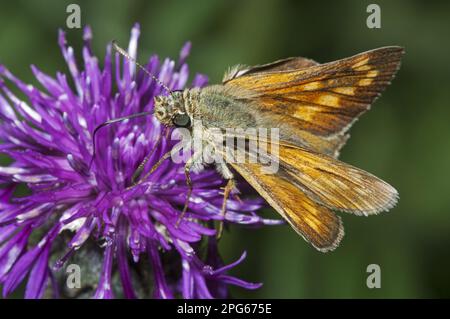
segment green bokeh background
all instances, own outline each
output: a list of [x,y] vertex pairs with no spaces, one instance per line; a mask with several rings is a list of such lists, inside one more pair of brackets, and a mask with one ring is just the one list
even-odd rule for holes
[[[374,106],[352,129],[352,137],[344,149],[341,159],[371,172],[394,185],[400,192],[400,204],[390,212],[367,218],[341,214],[346,227],[346,236],[336,252],[325,254],[317,252],[296,235],[287,225],[253,230],[233,226],[221,242],[224,259],[229,262],[237,258],[244,249],[249,253],[246,261],[234,270],[234,274],[251,281],[263,281],[265,286],[256,291],[232,290],[234,297],[293,298],[384,298],[450,297],[450,168],[450,62],[449,20],[450,1],[278,1],[273,0],[257,1],[100,1],[47,1],[2,1],[0,8],[0,61],[25,81],[34,83],[29,66],[32,62],[50,74],[66,69],[57,44],[57,28],[65,27],[67,4],[79,3],[82,11],[82,23],[91,25],[94,32],[94,51],[102,57],[107,42],[116,38],[122,45],[128,41],[129,32],[134,22],[140,22],[142,28],[139,54],[142,61],[152,53],[176,57],[185,40],[192,40],[193,48],[189,62],[191,71],[209,74],[212,83],[219,82],[226,67],[239,63],[258,64],[290,56],[300,55],[326,62],[385,45],[400,45],[407,48],[402,67],[396,79]],[[366,28],[366,6],[373,2],[381,6],[382,29]],[[381,289],[368,289],[366,285],[366,267],[373,263],[380,265],[382,282]],[[80,48],[81,30],[67,30],[69,40],[76,49]],[[275,212],[267,212],[267,216],[276,217]]]

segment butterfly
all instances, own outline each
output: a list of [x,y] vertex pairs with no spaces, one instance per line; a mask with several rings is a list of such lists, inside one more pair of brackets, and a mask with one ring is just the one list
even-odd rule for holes
[[[335,211],[367,216],[390,210],[398,202],[398,193],[395,188],[372,174],[338,160],[339,152],[349,138],[348,132],[353,123],[363,114],[390,83],[399,68],[404,49],[395,45],[376,49],[332,62],[320,64],[308,58],[295,57],[253,67],[239,66],[233,67],[225,74],[222,83],[201,88],[192,88],[181,91],[171,91],[166,87],[169,94],[155,97],[153,114],[166,127],[184,128],[193,132],[196,122],[202,124],[202,144],[211,147],[220,158],[216,166],[228,182],[225,188],[222,210],[226,212],[226,201],[235,186],[235,172],[241,175],[292,227],[303,238],[319,251],[324,252],[334,250],[339,244],[344,234],[343,222]],[[264,173],[260,162],[230,160],[228,155],[235,156],[237,151],[247,152],[249,159],[253,155],[241,147],[224,143],[227,139],[240,137],[239,134],[224,133],[226,128],[246,129],[252,127],[277,128],[279,133],[278,141],[260,140],[254,136],[243,136],[247,142],[253,139],[266,143],[268,149],[276,149],[278,169],[275,173]],[[202,154],[195,152],[185,165],[187,184],[192,188],[189,172],[195,164],[202,161]],[[190,193],[188,193],[182,216],[188,209]],[[222,134],[220,139],[212,138],[217,130]],[[160,158],[160,163],[171,156],[167,154]],[[124,51],[116,46],[116,50],[125,55]]]

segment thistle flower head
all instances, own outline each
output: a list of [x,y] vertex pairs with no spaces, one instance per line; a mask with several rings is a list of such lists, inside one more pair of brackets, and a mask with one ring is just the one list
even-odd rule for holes
[[[121,295],[128,298],[145,297],[134,288],[133,279],[138,267],[148,267],[153,273],[153,298],[199,298],[226,297],[228,284],[254,289],[260,286],[228,275],[228,271],[245,259],[245,253],[234,263],[224,266],[219,255],[212,221],[224,219],[226,223],[250,225],[276,224],[280,221],[264,219],[253,213],[262,206],[259,199],[239,200],[233,197],[228,200],[225,217],[221,215],[223,179],[211,168],[192,175],[193,191],[186,216],[177,223],[187,194],[183,165],[167,160],[142,183],[132,188],[133,177],[137,169],[147,155],[152,154],[141,171],[144,175],[174,143],[162,135],[163,126],[151,116],[127,120],[104,128],[96,136],[96,154],[93,160],[93,130],[107,120],[152,110],[154,96],[167,93],[155,81],[136,68],[135,64],[112,52],[111,45],[107,47],[103,66],[93,54],[91,46],[92,30],[85,28],[81,64],[76,62],[74,50],[67,46],[64,32],[59,32],[59,45],[71,76],[59,72],[53,78],[32,65],[32,71],[41,88],[24,83],[4,66],[0,66],[0,151],[13,161],[8,165],[0,168],[0,283],[3,287],[3,295],[8,296],[28,276],[25,292],[26,298],[41,298],[51,286],[56,297],[58,288],[57,275],[67,263],[83,250],[91,249],[92,243],[102,254],[102,264],[93,296],[97,298],[117,298],[117,289],[113,289],[113,278],[118,278]],[[188,80],[188,67],[185,62],[191,47],[188,42],[182,49],[177,62],[152,56],[144,66],[172,90],[184,89]],[[140,30],[137,24],[132,30],[128,50],[130,57],[136,57]],[[207,77],[197,73],[192,82],[192,86],[200,87],[206,85]],[[25,194],[16,190],[26,186]]]

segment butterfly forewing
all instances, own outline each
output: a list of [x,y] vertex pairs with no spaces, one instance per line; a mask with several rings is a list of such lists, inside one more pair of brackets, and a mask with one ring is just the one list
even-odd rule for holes
[[300,235],[317,249],[323,252],[334,250],[339,244],[344,234],[343,226],[340,217],[328,208],[321,205],[313,201],[308,197],[297,187],[288,181],[276,175],[268,174],[261,174],[261,166],[258,164],[244,163],[232,163],[232,167],[248,181],[258,192],[293,228]]
[[398,199],[398,192],[392,186],[373,175],[365,171],[337,160],[329,156],[304,149],[296,147],[290,147],[283,145],[279,145],[279,154],[280,168],[287,175],[289,180],[306,193],[310,198],[319,203],[332,209],[362,215],[376,214],[382,211],[387,211],[395,205]]

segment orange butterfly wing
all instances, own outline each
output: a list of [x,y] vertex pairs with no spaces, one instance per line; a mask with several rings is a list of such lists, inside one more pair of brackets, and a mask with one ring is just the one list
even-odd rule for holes
[[296,63],[285,63],[280,66],[276,64],[271,68],[270,64],[266,66],[232,73],[224,81],[225,86],[234,87],[247,90],[256,93],[252,98],[252,104],[263,113],[269,114],[273,122],[278,122],[307,131],[317,136],[329,138],[338,135],[342,136],[359,116],[368,109],[375,99],[391,81],[400,65],[400,60],[404,52],[403,48],[394,46],[376,49],[337,61],[324,64],[307,63],[295,70]]
[[[281,216],[285,218],[298,233],[320,251],[330,251],[337,247],[344,234],[342,223],[340,219],[332,210],[346,211],[358,215],[369,215],[390,209],[396,204],[398,197],[397,191],[387,183],[367,172],[337,160],[329,156],[288,144],[277,144],[279,156],[275,157],[269,152],[265,152],[265,161],[270,156],[279,162],[279,170],[273,174],[264,173],[262,163],[250,160],[255,159],[256,153],[247,152],[243,149],[232,150],[228,149],[229,154],[235,154],[229,164],[253,186],[257,191]],[[244,163],[236,161],[238,151],[245,152],[250,159]],[[268,145],[267,150],[272,150],[272,145]]]
[[232,167],[245,178],[248,183],[287,221],[298,234],[320,251],[327,252],[335,249],[339,244],[344,234],[344,230],[341,218],[329,209],[316,203],[306,196],[304,192],[288,181],[280,178],[276,175],[268,174],[261,174],[259,164],[245,163],[231,163]]
[[334,210],[344,211],[358,215],[368,215],[386,211],[393,207],[397,202],[398,198],[398,194],[397,190],[387,183],[373,175],[363,170],[337,160],[329,156],[305,149],[293,146],[279,145],[279,158],[280,172],[295,185],[306,193],[308,197],[324,206]]

